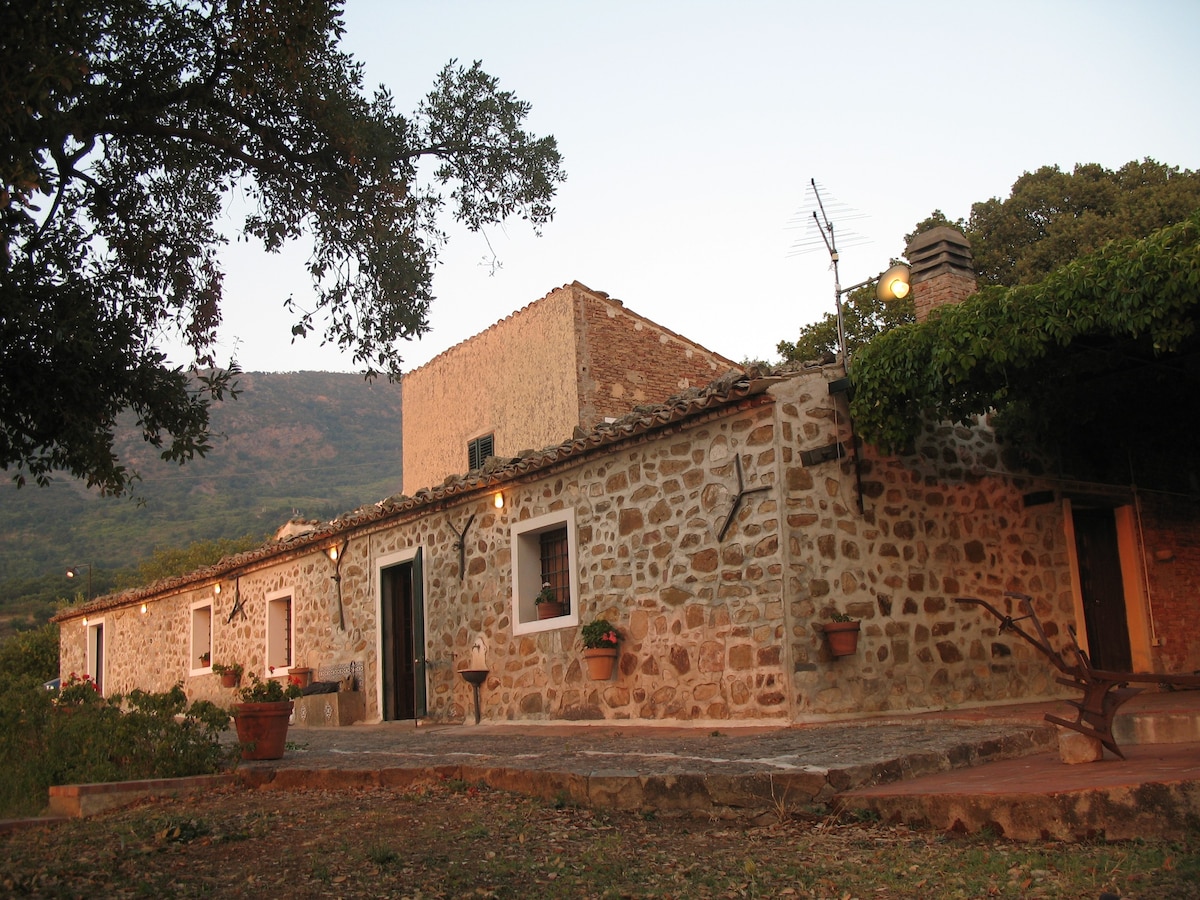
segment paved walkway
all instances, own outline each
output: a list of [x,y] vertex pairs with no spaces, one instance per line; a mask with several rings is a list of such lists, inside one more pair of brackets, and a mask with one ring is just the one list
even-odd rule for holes
[[[1016,838],[1116,835],[1105,817],[1115,815],[1136,822],[1137,834],[1177,833],[1200,824],[1200,744],[1124,746],[1127,759],[1068,766],[1057,757],[1057,733],[1043,718],[1046,712],[1070,716],[1064,703],[1046,703],[785,727],[699,729],[611,723],[417,726],[410,722],[331,728],[293,728],[288,737],[292,749],[279,761],[243,763],[242,775],[250,784],[275,789],[364,784],[403,785],[430,778],[456,778],[536,795],[616,808],[685,810],[713,815],[761,815],[786,806],[799,812],[837,805],[870,809],[883,817],[969,830],[989,827]],[[1125,715],[1200,713],[1200,691],[1137,697],[1122,709]],[[1145,820],[1130,813],[1154,800],[1157,819]],[[1105,815],[1080,816],[1078,808],[1102,807]],[[1167,784],[1154,798],[1145,785]]]

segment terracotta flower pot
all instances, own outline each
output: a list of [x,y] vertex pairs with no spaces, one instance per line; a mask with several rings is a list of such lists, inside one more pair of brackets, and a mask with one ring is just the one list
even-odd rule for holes
[[539,620],[561,617],[565,612],[563,604],[559,602],[542,602],[537,605],[537,616]]
[[602,647],[600,648],[587,648],[582,652],[589,672],[589,677],[593,680],[610,680],[618,653],[617,647]]
[[234,717],[241,750],[241,758],[249,760],[268,760],[281,758],[284,754],[289,721],[294,705],[291,700],[260,703],[240,703],[235,706]]
[[860,629],[860,621],[834,622],[827,623],[822,626],[831,654],[836,657],[852,655],[856,652]]
[[289,679],[295,683],[302,689],[307,687],[312,683],[313,671],[311,667],[294,667],[289,670]]
[[233,688],[237,687],[240,681],[240,676],[234,673],[225,673],[220,676],[222,688]]

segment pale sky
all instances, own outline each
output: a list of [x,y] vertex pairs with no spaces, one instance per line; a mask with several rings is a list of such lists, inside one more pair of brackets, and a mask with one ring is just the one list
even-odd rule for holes
[[[573,279],[621,300],[632,310],[732,359],[776,358],[775,345],[834,308],[829,256],[809,223],[814,206],[809,179],[816,179],[839,238],[843,286],[872,277],[903,253],[903,235],[936,208],[952,219],[969,215],[971,202],[1008,195],[1014,179],[1043,165],[1094,162],[1112,168],[1145,157],[1189,169],[1200,169],[1200,52],[1200,4],[1196,0],[980,2],[798,2],[667,0],[428,2],[347,0],[345,48],[366,64],[366,86],[388,85],[401,112],[412,112],[445,62],[482,60],[484,70],[533,106],[527,128],[556,136],[568,175],[542,239],[519,220],[487,232],[502,265],[494,274],[484,263],[490,249],[482,237],[454,227],[435,278],[430,334],[402,349],[409,370]],[[355,370],[350,360],[311,337],[292,345],[283,297],[309,295],[302,250],[274,258],[242,243],[229,251],[222,347],[250,371]]]

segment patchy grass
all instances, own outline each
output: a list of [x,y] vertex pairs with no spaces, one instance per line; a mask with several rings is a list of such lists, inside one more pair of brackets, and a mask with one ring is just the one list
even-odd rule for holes
[[1096,898],[1105,890],[1129,897],[1200,898],[1200,835],[1184,843],[1016,844],[993,838],[964,838],[873,823],[791,816],[760,827],[717,820],[603,811],[539,801],[490,789],[442,782],[403,792],[383,790],[282,792],[229,789],[165,805],[148,804],[98,817],[0,836],[0,850],[7,862],[0,879],[1,892],[34,896],[221,896],[490,898],[853,898],[959,897]]

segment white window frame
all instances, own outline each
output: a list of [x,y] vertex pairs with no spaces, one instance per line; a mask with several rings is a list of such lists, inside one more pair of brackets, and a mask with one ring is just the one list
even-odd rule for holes
[[[203,600],[193,602],[190,606],[189,631],[189,675],[196,676],[211,673],[213,645],[214,601],[211,597]],[[201,664],[199,657],[206,651],[210,654],[208,665]]]
[[[108,652],[110,644],[110,636],[105,617],[95,618],[85,618],[87,654],[86,665],[86,673],[91,676],[92,681],[100,686],[100,692],[103,696],[108,688],[107,674]],[[99,633],[101,644],[99,649],[100,667],[96,665],[97,651],[97,633]]]
[[[512,524],[510,533],[511,547],[512,593],[511,602],[513,633],[518,635],[578,627],[580,602],[576,529],[574,508],[569,507]],[[539,621],[534,600],[541,589],[542,577],[539,537],[541,533],[565,527],[567,536],[570,596],[568,614]]]
[[[296,612],[294,591],[289,588],[271,593],[266,596],[265,631],[265,670],[263,678],[285,676],[296,663],[296,645],[295,638]],[[283,635],[279,616],[285,600],[290,611],[287,617],[290,633]],[[278,661],[281,650],[291,647],[291,656],[286,665],[281,665]],[[283,642],[284,648],[278,647]]]

